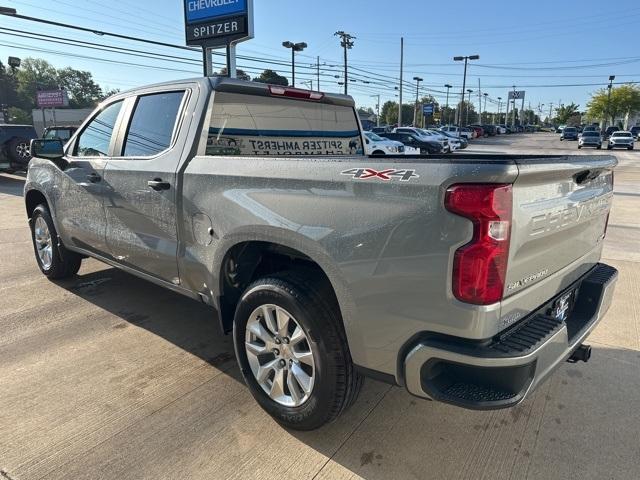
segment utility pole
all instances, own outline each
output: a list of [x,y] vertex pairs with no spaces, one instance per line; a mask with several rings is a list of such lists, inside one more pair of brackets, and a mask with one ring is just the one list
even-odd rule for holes
[[500,124],[501,122],[500,123],[501,116],[500,118],[501,110],[501,103],[502,97],[497,97],[498,101],[498,115],[497,121],[496,123]]
[[[472,89],[468,89],[467,91],[469,94],[469,98],[467,103],[466,118],[466,123],[468,126],[469,122],[469,112],[471,100],[471,95],[473,92],[473,90]],[[464,102],[464,99],[463,100]]]
[[[449,91],[451,87],[452,89],[452,85],[448,84],[445,84],[444,87],[447,88],[446,100],[446,104],[445,111],[448,112],[449,102]],[[446,124],[450,123],[450,119],[448,116]]]
[[424,79],[417,76],[412,79],[416,81],[416,95],[415,99],[414,116],[414,121],[413,123],[414,127],[418,127],[418,110],[419,90],[419,86],[421,81]]
[[480,78],[478,78],[478,89],[479,109],[479,119],[478,123],[481,124],[482,124],[482,102],[481,83]]
[[341,45],[344,50],[344,94],[347,95],[348,93],[348,56],[347,52],[355,45],[353,41],[357,38],[343,31],[338,31],[333,35],[341,37]]
[[317,90],[319,91],[321,90],[320,85],[320,58],[321,57],[317,56],[317,61],[316,65],[317,69]]
[[548,120],[550,125],[552,125],[552,117],[553,105],[554,105],[552,101],[550,104],[549,113],[549,115]]
[[516,107],[516,87],[514,84],[513,89],[513,110],[512,114],[513,118],[512,122],[512,126],[515,127],[515,123]]
[[375,94],[377,95],[371,95],[371,97],[377,97],[377,125],[375,126],[380,127],[380,99],[381,95],[379,94]]
[[399,97],[398,121],[398,127],[402,127],[402,113],[403,91],[403,68],[404,46],[404,40],[401,36],[401,42],[400,65],[400,74]]

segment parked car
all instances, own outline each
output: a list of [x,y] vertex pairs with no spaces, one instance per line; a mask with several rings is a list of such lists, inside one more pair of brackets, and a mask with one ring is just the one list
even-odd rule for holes
[[459,137],[451,133],[437,130],[448,138],[451,145],[455,147],[456,150],[461,149],[466,149],[469,143],[467,139],[463,137]]
[[578,140],[578,132],[576,127],[565,127],[562,132],[560,136],[560,141],[567,140]]
[[33,126],[27,125],[0,124],[0,171],[11,172],[22,170],[26,170],[31,157],[30,152],[30,140],[38,137]]
[[381,126],[379,127],[374,127],[370,130],[374,133],[378,134],[378,135],[382,133],[389,132],[393,130],[393,128],[389,126]]
[[[216,309],[221,331],[231,334],[241,375],[259,405],[285,427],[309,431],[335,419],[356,400],[364,374],[405,388],[413,395],[466,408],[490,410],[515,406],[529,396],[566,360],[588,361],[591,349],[584,342],[612,304],[617,271],[600,261],[613,195],[614,156],[577,155],[558,161],[556,156],[495,154],[427,158],[403,156],[372,158],[365,155],[354,100],[346,96],[216,77],[170,82],[120,93],[104,101],[69,141],[39,139],[31,141],[33,155],[23,191],[37,266],[50,280],[74,276],[86,257],[92,257]],[[73,283],[60,283],[58,288],[73,288]],[[392,136],[417,137],[410,134],[388,133]]]
[[640,126],[635,126],[631,127],[630,131],[636,140],[640,139]]
[[364,132],[365,142],[365,151],[367,155],[395,155],[404,154],[405,148],[402,143],[390,140],[382,137],[372,132]]
[[603,140],[601,136],[600,132],[594,131],[584,131],[580,136],[578,143],[578,149],[581,149],[583,147],[594,147],[601,150]]
[[562,133],[565,127],[565,125],[561,125],[556,128],[556,133]]
[[440,135],[435,135],[428,131],[427,130],[415,127],[399,127],[394,129],[394,133],[406,133],[418,136],[425,140],[433,142],[437,142],[440,144],[442,153],[451,153],[451,146],[449,145],[448,138],[444,136]]
[[440,128],[440,130],[444,132],[451,133],[456,136],[460,136],[465,138],[465,139],[469,140],[473,138],[473,134],[469,129],[465,129],[464,126],[461,130],[456,126],[445,126]]
[[620,130],[618,127],[614,126],[608,126],[604,134],[605,138],[609,138],[613,133],[618,131]]
[[43,134],[43,138],[48,139],[60,139],[64,142],[68,141],[78,128],[77,126],[52,126],[46,128]]
[[482,126],[486,134],[488,134],[488,136],[495,136],[498,134],[497,127],[494,125],[486,124]]
[[457,138],[453,141],[446,135],[442,132],[436,129],[425,129],[421,128],[420,131],[428,138],[438,140],[442,145],[444,153],[451,153],[456,150],[460,147],[460,143]]
[[508,125],[504,124],[501,124],[497,126],[500,127],[501,130],[503,134],[508,134],[512,133],[510,128]]
[[583,132],[582,133],[590,132],[591,131],[595,131],[599,133],[600,133],[600,128],[596,125],[588,125],[583,128]]
[[608,141],[607,149],[620,148],[626,148],[629,150],[634,150],[634,138],[631,132],[627,131],[616,131],[611,134]]
[[479,138],[483,137],[488,136],[488,133],[486,133],[483,127],[478,125],[470,125],[466,127],[474,131],[474,138]]
[[444,147],[440,141],[423,136],[416,133],[398,133],[395,132],[391,133],[386,133],[381,135],[389,139],[397,141],[402,143],[408,148],[416,149],[420,155],[430,155],[435,154],[448,153],[449,149]]

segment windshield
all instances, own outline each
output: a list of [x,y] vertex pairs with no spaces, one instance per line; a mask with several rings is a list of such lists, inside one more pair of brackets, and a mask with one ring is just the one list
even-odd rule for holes
[[365,136],[370,139],[370,140],[376,142],[383,141],[386,139],[384,139],[378,135],[372,132],[365,132]]
[[585,137],[599,137],[599,133],[595,131],[586,131],[588,132],[584,132],[583,135]]
[[630,137],[632,136],[630,132],[616,132],[611,136],[616,137]]
[[577,131],[577,129],[573,127],[568,127],[563,130],[568,133],[572,133]]

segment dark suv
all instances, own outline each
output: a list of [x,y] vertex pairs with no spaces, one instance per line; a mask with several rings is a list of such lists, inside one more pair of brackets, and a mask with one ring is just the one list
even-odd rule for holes
[[637,125],[630,128],[630,131],[634,137],[635,138],[639,140],[640,140],[640,126]]
[[26,170],[31,157],[29,148],[31,139],[37,138],[36,132],[33,126],[23,125],[18,125],[0,124],[0,170],[10,172],[18,170]]
[[418,149],[421,155],[439,154],[443,152],[442,144],[436,141],[430,141],[411,133],[383,133],[379,135],[389,139],[403,143],[405,146]]
[[578,131],[576,127],[565,127],[560,137],[560,140],[578,140]]

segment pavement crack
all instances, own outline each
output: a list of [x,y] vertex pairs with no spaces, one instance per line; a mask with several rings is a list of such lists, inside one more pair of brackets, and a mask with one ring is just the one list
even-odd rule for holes
[[0,479],[5,480],[17,480],[17,478],[11,475],[4,469],[0,469]]

